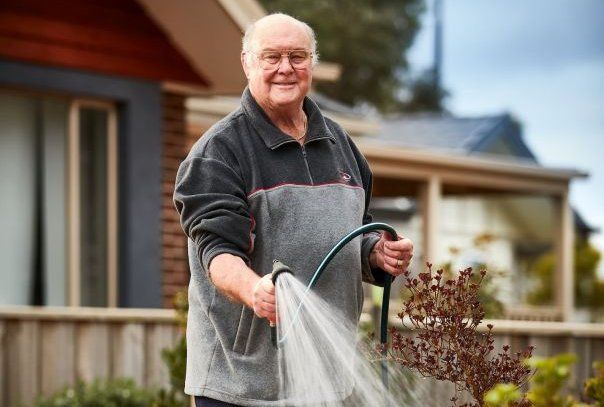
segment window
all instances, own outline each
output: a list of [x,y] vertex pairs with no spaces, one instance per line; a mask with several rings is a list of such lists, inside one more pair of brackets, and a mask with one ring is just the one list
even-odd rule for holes
[[117,175],[117,151],[116,112],[113,104],[0,90],[0,213],[0,255],[3,261],[0,265],[0,304],[44,305],[116,306],[117,294]]

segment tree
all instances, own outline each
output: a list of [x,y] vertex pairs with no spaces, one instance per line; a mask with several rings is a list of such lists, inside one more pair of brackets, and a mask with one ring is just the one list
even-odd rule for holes
[[268,12],[283,12],[307,22],[316,32],[320,57],[326,61],[338,63],[342,69],[341,77],[337,82],[317,84],[317,90],[329,97],[350,105],[369,104],[384,112],[392,112],[404,110],[405,104],[401,99],[401,92],[403,85],[403,75],[408,69],[408,62],[405,54],[411,45],[420,27],[419,17],[425,10],[424,0],[307,0],[303,1],[279,0],[260,0]]
[[434,69],[427,69],[415,78],[410,80],[409,91],[410,96],[408,101],[403,101],[401,109],[407,112],[431,111],[442,112],[445,110],[443,106],[443,101],[449,94],[449,92],[435,84],[434,73]]
[[[597,272],[599,262],[601,258],[601,254],[595,247],[585,240],[579,240],[575,246],[574,258],[575,268],[575,293],[576,305],[582,307],[586,307],[592,310],[596,310],[604,308],[604,281],[599,278]],[[528,303],[539,305],[550,303],[553,299],[553,284],[552,284],[556,262],[554,255],[549,253],[538,258],[529,272],[531,277],[536,283],[534,289],[529,292],[528,297]]]

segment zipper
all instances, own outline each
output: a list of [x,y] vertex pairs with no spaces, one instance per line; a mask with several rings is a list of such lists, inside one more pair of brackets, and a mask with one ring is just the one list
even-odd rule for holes
[[[293,139],[289,139],[291,140],[286,140],[279,143],[269,148],[273,149],[273,150],[278,148],[286,144],[295,143],[299,144],[298,142]],[[305,141],[305,145],[316,141],[328,139],[332,138],[328,136],[322,136],[324,137],[320,137],[314,138],[310,140]]]
[[303,158],[307,171],[310,181],[311,185],[314,185],[314,183],[310,170],[309,163],[308,165],[306,150],[304,145],[301,145],[301,147]]
[[[329,139],[332,137],[326,136],[315,138],[314,139],[306,141],[304,144],[300,145],[304,162],[307,170],[307,172],[311,185],[314,185],[314,181],[311,173],[307,158],[307,155],[305,147],[306,144],[312,142],[325,139]],[[286,140],[270,148],[274,149],[278,148],[286,144],[293,143],[300,144],[296,140],[292,139],[290,140]]]

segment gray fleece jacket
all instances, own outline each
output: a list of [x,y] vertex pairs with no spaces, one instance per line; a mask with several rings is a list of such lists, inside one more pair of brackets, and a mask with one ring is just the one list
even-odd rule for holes
[[[278,370],[277,351],[271,346],[269,325],[266,320],[257,318],[252,310],[229,300],[215,288],[208,276],[208,266],[213,258],[223,252],[239,256],[260,276],[271,272],[273,259],[278,259],[291,267],[298,279],[307,283],[320,262],[334,244],[353,229],[371,221],[367,209],[371,193],[372,176],[366,161],[343,129],[322,114],[312,99],[306,98],[303,107],[308,117],[308,131],[303,147],[272,124],[247,88],[243,93],[241,107],[214,125],[193,147],[179,169],[176,181],[174,200],[184,230],[189,239],[190,284],[187,335],[187,360],[185,392],[246,406],[278,406]],[[316,291],[354,321],[358,321],[363,306],[362,280],[381,285],[384,271],[370,269],[368,255],[379,236],[372,234],[356,239],[345,247],[330,264],[316,285]]]

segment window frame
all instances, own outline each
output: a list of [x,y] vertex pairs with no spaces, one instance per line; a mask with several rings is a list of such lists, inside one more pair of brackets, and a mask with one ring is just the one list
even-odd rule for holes
[[70,306],[81,307],[81,246],[80,182],[80,174],[79,170],[80,162],[80,113],[82,108],[92,108],[106,111],[107,115],[107,231],[107,308],[118,307],[118,226],[118,117],[116,105],[110,102],[91,99],[70,99],[68,118],[67,145],[67,243],[67,296],[66,303]]

